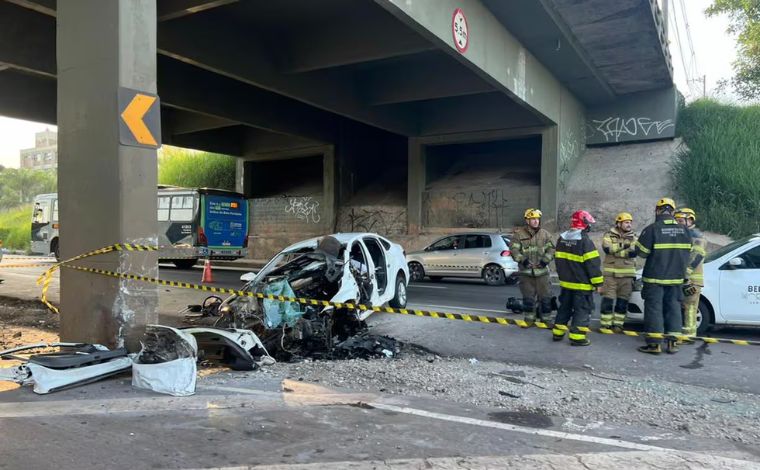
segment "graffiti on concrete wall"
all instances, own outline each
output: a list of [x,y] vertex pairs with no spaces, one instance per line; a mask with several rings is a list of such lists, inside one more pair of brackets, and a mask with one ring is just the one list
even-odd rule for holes
[[639,137],[639,138],[660,136],[668,129],[675,127],[675,123],[672,119],[662,120],[654,120],[648,117],[608,117],[601,120],[590,120],[590,128],[594,134],[601,134],[604,138],[606,142],[619,142],[621,138],[626,139]]
[[406,233],[407,212],[405,207],[379,206],[370,206],[366,207],[357,207],[343,208],[339,213],[337,231],[354,232],[372,232],[387,236],[398,235]]
[[502,228],[512,226],[519,217],[521,208],[535,205],[538,199],[538,186],[529,190],[488,189],[468,191],[429,191],[423,192],[422,210],[422,222],[424,226],[432,227]]
[[319,223],[321,219],[318,210],[320,202],[311,197],[291,197],[285,210],[286,212],[294,215],[297,219],[302,220],[308,223]]
[[571,171],[577,161],[580,157],[585,145],[585,127],[581,126],[579,130],[573,130],[572,128],[562,129],[561,133],[559,157],[559,187],[562,192],[566,192],[567,186]]

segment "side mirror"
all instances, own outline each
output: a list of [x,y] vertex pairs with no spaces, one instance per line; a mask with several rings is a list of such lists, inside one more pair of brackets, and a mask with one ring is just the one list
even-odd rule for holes
[[240,280],[244,282],[249,282],[253,280],[256,276],[256,273],[250,272],[249,272],[242,275],[241,274]]
[[737,258],[730,259],[728,263],[732,268],[736,268],[744,266],[745,262],[742,258],[737,257]]

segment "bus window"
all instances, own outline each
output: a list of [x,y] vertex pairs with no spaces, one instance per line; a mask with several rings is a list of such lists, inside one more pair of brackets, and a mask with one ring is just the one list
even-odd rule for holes
[[58,201],[57,199],[53,201],[53,212],[52,221],[54,222],[58,222]]
[[158,221],[169,221],[169,213],[171,200],[171,196],[158,196]]
[[192,221],[193,215],[193,202],[194,198],[191,196],[172,196],[171,211],[170,217],[171,221]]
[[38,224],[46,224],[49,222],[48,209],[49,207],[47,201],[41,202],[36,202],[33,210],[33,223]]

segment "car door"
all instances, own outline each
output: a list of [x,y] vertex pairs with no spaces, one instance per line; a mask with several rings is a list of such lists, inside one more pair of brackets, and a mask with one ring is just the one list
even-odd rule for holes
[[490,236],[481,234],[468,234],[463,236],[464,241],[463,248],[458,255],[458,261],[461,266],[461,274],[470,277],[480,277],[485,258],[488,256],[492,247],[492,242]]
[[[720,307],[722,315],[729,323],[755,323],[760,324],[760,244],[757,243],[740,248],[720,268],[719,280],[720,284]],[[742,263],[736,266],[731,266],[730,260],[739,258]]]
[[437,276],[458,275],[459,271],[458,264],[458,253],[459,249],[462,245],[462,240],[460,235],[446,237],[437,241],[427,248],[424,258],[424,269],[427,274]]

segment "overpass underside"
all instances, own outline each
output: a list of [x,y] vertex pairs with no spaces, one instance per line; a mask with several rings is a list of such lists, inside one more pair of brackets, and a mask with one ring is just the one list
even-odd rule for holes
[[[112,242],[154,238],[155,176],[155,150],[125,150],[114,137],[118,118],[111,105],[117,85],[156,92],[161,100],[162,143],[238,156],[238,189],[251,199],[251,257],[264,258],[293,240],[335,231],[376,231],[411,244],[440,233],[465,229],[507,229],[521,222],[525,207],[542,207],[548,225],[553,227],[564,184],[586,145],[594,142],[595,128],[606,131],[595,138],[631,137],[603,120],[608,113],[629,112],[614,108],[624,94],[632,111],[662,98],[651,94],[673,89],[666,55],[648,43],[615,60],[625,43],[601,45],[598,37],[620,28],[620,18],[629,18],[628,28],[656,45],[657,10],[649,0],[600,1],[524,0],[505,2],[486,0],[284,0],[263,2],[243,0],[68,0],[0,0],[0,115],[59,124],[61,138],[59,177],[62,219],[72,221],[84,219],[101,203],[119,206],[118,221],[110,231],[84,237],[76,223],[62,226],[61,249],[65,257]],[[652,75],[635,75],[636,65],[647,61]],[[83,177],[101,181],[94,189],[81,190]],[[607,124],[589,127],[591,117]],[[81,303],[64,295],[62,302]],[[130,194],[145,192],[144,201]]]

